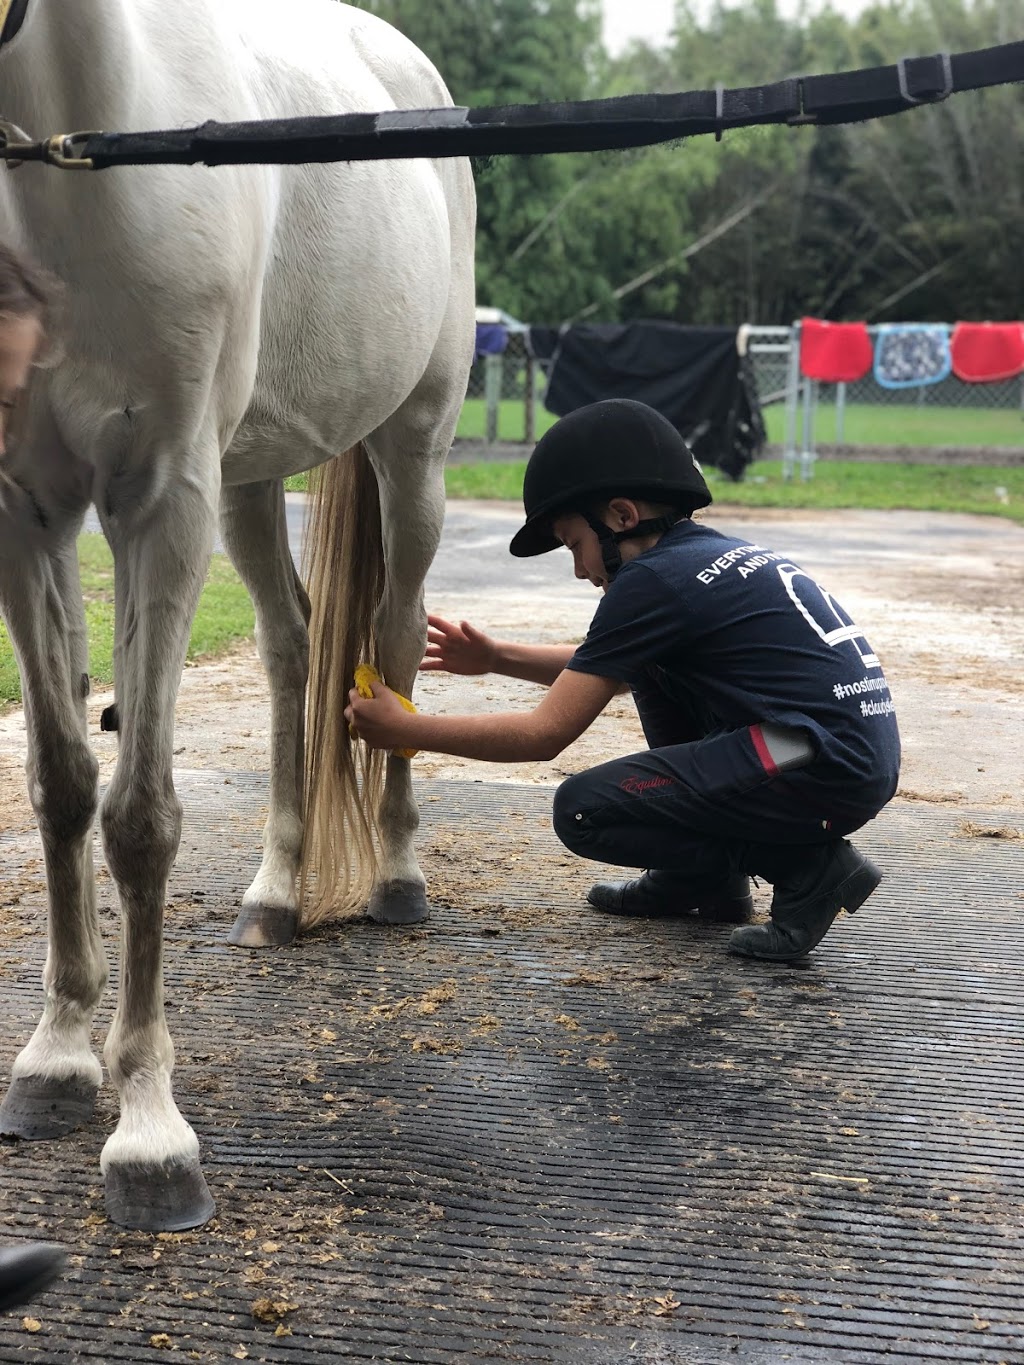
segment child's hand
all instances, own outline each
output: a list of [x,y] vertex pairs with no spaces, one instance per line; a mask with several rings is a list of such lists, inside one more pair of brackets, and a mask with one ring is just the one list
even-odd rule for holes
[[428,639],[425,656],[419,667],[421,671],[435,671],[442,670],[457,674],[468,675],[484,674],[494,670],[497,652],[496,643],[465,621],[455,625],[436,615],[428,615]]
[[410,747],[413,742],[409,737],[410,724],[415,718],[402,705],[397,695],[381,682],[375,680],[369,684],[373,694],[371,698],[362,697],[356,687],[349,691],[349,705],[345,708],[344,717],[357,737],[363,740],[372,748],[389,750]]

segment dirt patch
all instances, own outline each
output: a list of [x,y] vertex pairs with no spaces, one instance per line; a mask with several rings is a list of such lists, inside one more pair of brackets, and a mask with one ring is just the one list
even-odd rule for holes
[[[17,752],[9,753],[6,746],[7,734],[1,734],[0,739],[0,831],[7,833],[22,832],[32,827],[33,814],[27,793],[24,760]],[[10,732],[16,745],[18,737],[22,729],[20,711],[14,719]]]

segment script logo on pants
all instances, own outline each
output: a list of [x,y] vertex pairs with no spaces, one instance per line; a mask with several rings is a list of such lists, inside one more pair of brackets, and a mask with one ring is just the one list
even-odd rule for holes
[[621,789],[631,794],[640,794],[651,789],[675,784],[675,779],[664,776],[655,776],[653,777],[630,777],[625,779],[619,784]]

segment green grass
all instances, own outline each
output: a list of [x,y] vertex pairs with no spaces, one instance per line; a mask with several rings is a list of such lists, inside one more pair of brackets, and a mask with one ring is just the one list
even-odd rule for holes
[[[1024,413],[1014,409],[995,410],[921,406],[910,402],[887,404],[847,404],[842,438],[848,443],[881,446],[1024,446]],[[500,405],[498,417],[498,438],[502,441],[522,442],[525,428],[523,402],[505,399]],[[470,398],[464,403],[456,438],[484,440],[486,426],[486,407],[483,398]],[[818,404],[815,435],[819,445],[836,441],[836,408],[832,402]],[[782,443],[784,436],[785,413],[782,404],[774,404],[764,410],[769,442]],[[535,419],[538,439],[557,419],[538,402]]]
[[[995,410],[919,406],[904,403],[891,405],[847,405],[842,440],[849,444],[882,446],[1024,446],[1024,415],[1018,410],[1003,409]],[[819,405],[815,425],[815,435],[818,445],[836,441],[836,409],[832,403]],[[773,405],[764,411],[769,442],[783,443],[785,415],[781,405]]]
[[[190,660],[216,654],[238,641],[253,636],[254,614],[248,594],[224,555],[216,555],[213,559],[194,622],[188,654]],[[114,606],[113,593],[114,581],[112,557],[106,541],[100,534],[83,534],[79,540],[79,556],[89,638],[89,675],[95,688],[108,687],[114,678],[112,665]],[[20,680],[12,648],[5,628],[0,623],[0,705],[20,702],[21,697]]]
[[521,501],[526,459],[518,460],[449,465],[445,472],[446,493],[451,498],[497,499]]
[[[993,514],[1024,523],[1024,467],[960,466],[847,462],[830,460],[817,462],[812,479],[783,481],[781,461],[759,461],[750,467],[743,483],[731,483],[712,468],[706,471],[717,507],[741,506],[791,508],[878,508]],[[453,465],[445,471],[449,497],[520,500],[525,461]]]
[[[742,483],[731,483],[711,468],[706,471],[717,506],[741,505],[758,507],[900,509],[991,514],[1024,523],[1024,467],[1008,467],[895,463],[822,460],[815,465],[813,477],[805,483],[798,478],[783,481],[781,461],[763,460],[750,466]],[[526,459],[448,465],[445,474],[447,495],[452,498],[520,501]]]
[[[525,425],[525,406],[522,400],[503,400],[499,406],[498,419],[498,437],[500,441],[519,442],[524,439]],[[486,432],[486,401],[482,398],[467,398],[464,403],[456,433],[456,439],[484,440]],[[538,399],[535,411],[536,438],[540,437],[558,419],[555,415],[548,412]]]
[[1024,523],[1024,466],[1014,467],[874,463],[830,460],[817,462],[811,480],[782,480],[782,461],[758,461],[748,469],[743,483],[732,483],[713,470],[706,471],[717,506],[837,509],[841,508],[892,509],[990,514]]

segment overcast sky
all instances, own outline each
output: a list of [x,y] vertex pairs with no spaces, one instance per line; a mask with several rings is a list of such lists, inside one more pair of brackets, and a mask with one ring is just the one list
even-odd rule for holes
[[[612,53],[618,53],[630,39],[639,38],[657,45],[665,42],[671,26],[674,9],[673,0],[603,0],[605,44]],[[838,0],[833,6],[846,14],[854,14],[863,8],[868,0]],[[794,14],[799,6],[799,0],[780,0],[779,8],[785,14]],[[816,6],[824,8],[824,0]]]

